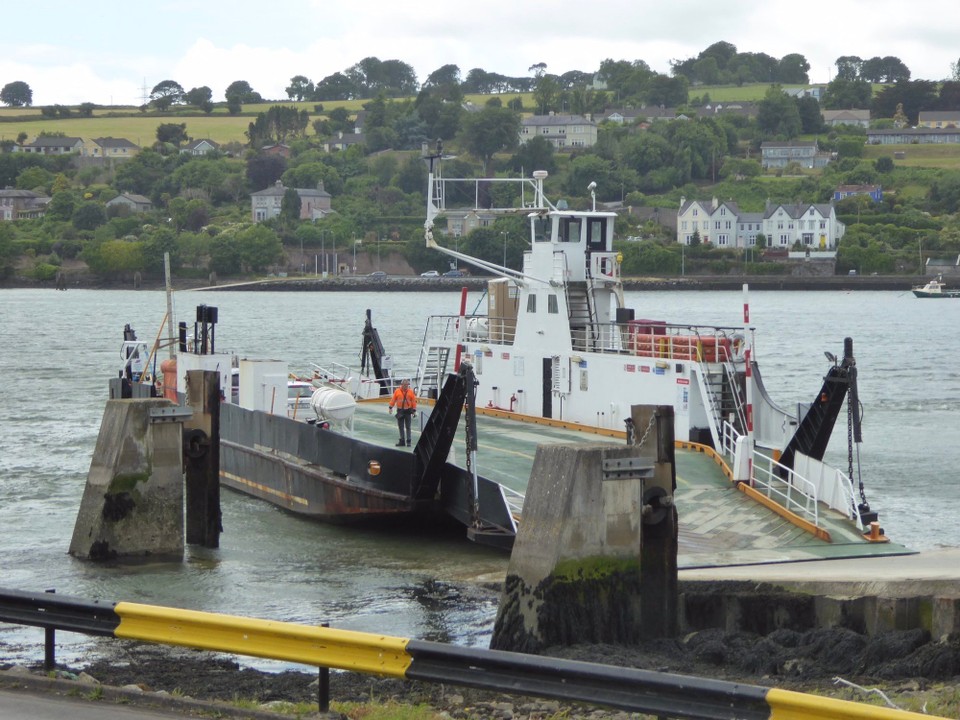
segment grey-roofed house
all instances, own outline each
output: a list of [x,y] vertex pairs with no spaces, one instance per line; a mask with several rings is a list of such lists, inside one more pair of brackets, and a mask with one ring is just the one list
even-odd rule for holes
[[534,137],[540,136],[547,140],[557,149],[569,149],[587,147],[591,147],[597,143],[597,125],[591,118],[580,115],[562,115],[550,114],[527,117],[522,120],[519,136],[520,143],[524,144]]
[[133,158],[139,153],[141,148],[139,146],[125,138],[102,137],[94,139],[90,148],[88,154],[94,157],[100,157],[120,160]]
[[834,205],[805,203],[774,205],[768,204],[763,213],[750,213],[741,211],[737,203],[731,201],[721,202],[715,197],[712,201],[688,200],[683,197],[677,215],[677,242],[686,245],[691,244],[695,232],[702,242],[729,248],[751,248],[756,246],[756,238],[761,233],[767,238],[767,247],[789,249],[798,243],[805,248],[817,250],[833,250],[844,234],[845,225],[837,220]]
[[82,153],[85,144],[81,138],[77,137],[39,136],[31,143],[13,147],[14,151],[47,155],[61,155],[73,153]]
[[0,190],[0,220],[7,221],[42,217],[49,202],[49,197],[32,191],[7,187],[7,188]]
[[945,144],[960,143],[960,128],[954,127],[932,128],[919,128],[866,129],[867,143],[872,145],[885,144]]
[[[259,222],[279,216],[283,197],[287,189],[279,179],[273,185],[260,191],[251,193],[251,203],[252,221]],[[315,188],[295,188],[301,200],[300,220],[314,220],[322,218],[331,212],[331,195],[325,191],[322,182]]]
[[354,145],[358,145],[364,143],[364,138],[362,134],[354,133],[348,133],[338,132],[336,136],[322,142],[323,147],[326,152],[339,151],[345,150]]
[[930,128],[935,128],[960,127],[960,111],[920,111],[918,115],[918,120],[917,127]]
[[184,147],[180,149],[180,154],[189,154],[195,156],[202,156],[213,151],[219,150],[219,145],[214,141],[207,139],[198,139],[190,142]]
[[837,109],[835,110],[822,110],[821,114],[826,125],[831,126],[848,125],[853,126],[868,127],[870,122],[870,111],[867,109]]
[[808,169],[825,167],[833,157],[830,153],[820,152],[816,141],[766,141],[761,144],[761,164],[764,169],[771,168],[782,168],[796,161],[800,166]]
[[104,204],[108,208],[121,206],[128,208],[131,212],[140,213],[144,213],[153,209],[152,201],[148,198],[142,195],[130,193],[122,193]]

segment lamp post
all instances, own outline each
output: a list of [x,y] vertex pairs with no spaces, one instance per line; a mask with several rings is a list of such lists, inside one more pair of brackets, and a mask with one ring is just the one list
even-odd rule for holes
[[377,270],[380,271],[381,269],[380,240],[381,238],[379,230],[377,236]]
[[686,243],[681,243],[681,276],[685,276],[685,249]]
[[[454,233],[455,241],[455,251],[459,254],[459,239],[460,235],[459,231]],[[458,269],[458,259],[456,256],[454,259],[454,269]]]
[[503,236],[503,262],[502,266],[506,268],[507,240],[509,233],[503,230],[500,234]]
[[326,277],[327,273],[327,261],[325,251],[325,239],[326,231],[321,229],[321,254],[324,258],[323,269],[323,276]]

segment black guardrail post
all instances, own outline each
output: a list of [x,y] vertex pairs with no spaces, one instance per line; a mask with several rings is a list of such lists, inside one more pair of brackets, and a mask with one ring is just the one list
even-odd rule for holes
[[[48,672],[54,669],[56,664],[55,657],[55,646],[56,630],[52,627],[46,627],[44,632],[45,636],[44,645],[44,670]],[[47,589],[45,593],[56,593],[55,589]]]
[[[318,681],[318,700],[319,712],[324,713],[329,712],[330,692],[330,677],[329,668],[325,667],[320,667]],[[329,628],[329,623],[322,623],[320,627]]]

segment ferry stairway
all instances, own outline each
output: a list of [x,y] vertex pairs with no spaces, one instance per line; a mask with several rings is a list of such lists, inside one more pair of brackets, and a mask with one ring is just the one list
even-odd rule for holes
[[415,480],[414,497],[419,501],[429,501],[435,497],[441,477],[441,472],[445,464],[459,425],[469,384],[473,382],[473,376],[462,371],[457,374],[449,374],[413,451],[415,459]]
[[417,392],[422,397],[436,398],[439,394],[440,382],[446,371],[450,351],[448,347],[442,346],[432,346],[424,349],[425,357],[422,362]]
[[711,412],[718,430],[724,421],[730,421],[736,430],[741,433],[745,432],[746,424],[744,390],[741,384],[743,380],[743,373],[738,373],[735,367],[731,362],[727,361],[720,365],[715,365],[713,370],[706,363],[700,363],[700,370],[706,389]]
[[596,320],[587,283],[583,281],[569,281],[567,285],[567,302],[569,322],[574,350],[587,351],[593,349],[596,339]]

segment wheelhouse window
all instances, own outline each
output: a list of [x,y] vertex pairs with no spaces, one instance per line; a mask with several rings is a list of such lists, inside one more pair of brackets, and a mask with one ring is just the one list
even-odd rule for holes
[[561,225],[561,231],[560,242],[579,242],[581,235],[581,223],[580,219],[574,218],[564,218]]
[[558,314],[558,302],[556,294],[548,294],[548,313],[553,314]]
[[536,295],[532,293],[528,295],[527,304],[527,313],[536,313]]

